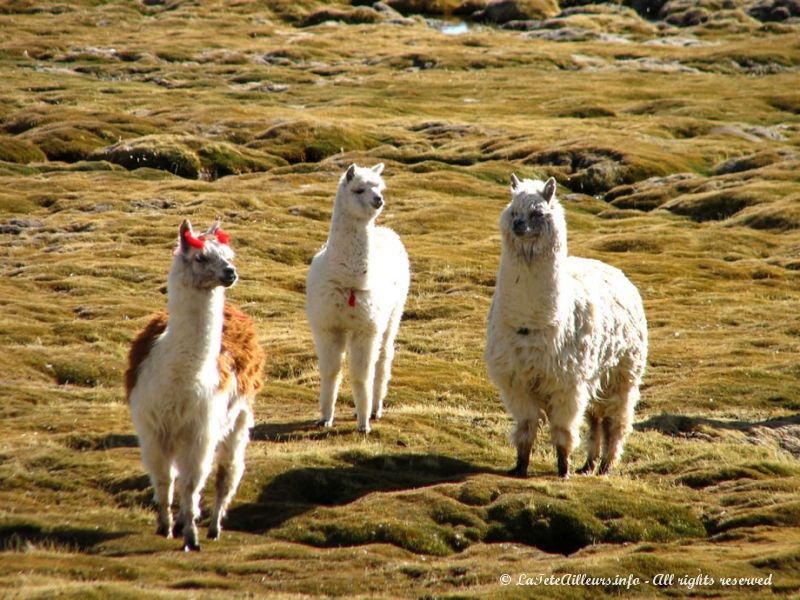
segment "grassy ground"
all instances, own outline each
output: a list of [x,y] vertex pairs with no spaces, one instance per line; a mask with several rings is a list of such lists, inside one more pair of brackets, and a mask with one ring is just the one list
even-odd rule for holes
[[[761,22],[754,3],[733,3],[698,24],[677,9],[647,21],[632,9],[612,4],[573,8],[527,32],[472,24],[463,35],[445,35],[422,20],[315,2],[87,2],[0,3],[0,266],[0,390],[0,596],[15,598],[164,598],[356,596],[405,597],[774,597],[800,591],[800,381],[797,295],[800,267],[800,98],[796,85],[800,51],[797,20]],[[602,259],[623,269],[643,292],[651,333],[650,364],[635,427],[619,472],[608,478],[555,479],[552,451],[545,443],[536,449],[529,481],[503,477],[515,456],[506,436],[510,424],[487,378],[480,354],[500,249],[496,221],[507,200],[511,170],[522,176],[556,176],[567,209],[572,253]],[[163,288],[178,224],[187,216],[200,226],[220,214],[236,248],[242,281],[229,294],[256,320],[269,360],[245,475],[221,540],[190,556],[154,534],[155,518],[121,386],[129,340],[164,301]],[[318,377],[302,304],[307,263],[326,237],[336,179],[349,162],[386,162],[387,207],[380,219],[402,234],[414,271],[385,417],[368,437],[357,434],[346,384],[334,430],[315,430]],[[516,585],[540,574],[639,578],[639,585]],[[365,23],[302,25],[319,21],[320,8]],[[722,577],[770,578],[767,585],[722,585]],[[657,574],[675,574],[672,585],[655,586]],[[686,580],[699,575],[714,578],[713,586]]]

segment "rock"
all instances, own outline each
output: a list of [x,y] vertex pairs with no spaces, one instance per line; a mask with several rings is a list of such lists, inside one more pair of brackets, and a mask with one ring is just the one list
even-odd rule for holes
[[706,180],[692,173],[676,173],[662,177],[652,177],[630,184],[617,186],[611,189],[604,195],[604,199],[617,209],[628,210],[641,210],[648,211],[657,208],[679,194],[692,192],[703,184]]
[[384,2],[375,2],[372,6],[372,8],[383,16],[388,22],[397,23],[412,23],[415,21],[406,18],[399,12]]
[[647,19],[654,20],[660,18],[661,9],[666,4],[666,0],[623,0],[623,4],[632,8]]
[[0,234],[20,235],[25,229],[36,227],[43,227],[43,222],[39,220],[20,219],[16,218],[17,219],[11,219],[8,223],[0,224]]
[[747,156],[729,159],[716,166],[714,170],[715,174],[720,175],[742,172],[760,168],[786,160],[798,159],[798,156],[785,152],[766,151],[753,154]]
[[539,20],[554,16],[559,12],[558,4],[553,0],[491,0],[484,9],[473,13],[472,18],[477,21],[503,24],[511,21],[530,20],[535,19]]
[[491,0],[463,0],[453,11],[452,15],[470,17],[475,13],[486,8],[486,6]]
[[700,8],[695,8],[684,11],[670,14],[665,20],[668,24],[683,27],[692,27],[703,23],[709,20],[710,16],[707,10]]
[[787,141],[786,137],[774,128],[751,125],[741,124],[739,125],[730,125],[715,127],[710,130],[708,134],[725,135],[738,137],[753,142],[760,142],[765,140],[778,141]]
[[530,32],[540,30],[543,25],[543,21],[537,20],[512,20],[502,24],[501,27],[503,29],[517,31],[526,31]]
[[800,0],[766,0],[755,5],[748,10],[748,14],[762,22],[771,22],[784,21],[792,17],[800,17]]

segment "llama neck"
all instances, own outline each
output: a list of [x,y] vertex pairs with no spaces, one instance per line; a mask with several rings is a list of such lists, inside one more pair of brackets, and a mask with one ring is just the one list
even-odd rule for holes
[[207,361],[215,361],[220,351],[224,316],[224,288],[218,287],[209,290],[197,289],[174,277],[170,277],[168,288],[168,309],[169,315],[166,335],[170,345],[181,348],[181,355],[194,357],[198,366],[205,365]]
[[369,250],[375,228],[373,222],[358,222],[350,218],[341,211],[334,210],[326,250],[329,257],[329,263],[344,286],[359,289],[365,288],[369,269]]
[[566,254],[558,253],[554,255],[534,257],[531,261],[526,260],[515,253],[504,249],[497,280],[497,288],[500,293],[497,301],[503,305],[504,314],[514,323],[508,323],[514,327],[536,328],[553,325],[560,322],[570,298],[570,293],[565,268]]

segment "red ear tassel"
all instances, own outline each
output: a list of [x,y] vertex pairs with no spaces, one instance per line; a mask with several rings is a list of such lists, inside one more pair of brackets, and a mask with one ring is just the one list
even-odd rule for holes
[[215,233],[217,240],[221,243],[225,245],[229,245],[230,235],[222,230],[218,229]]
[[187,230],[184,233],[184,238],[187,243],[194,248],[200,250],[204,248],[204,240],[194,237],[191,232]]

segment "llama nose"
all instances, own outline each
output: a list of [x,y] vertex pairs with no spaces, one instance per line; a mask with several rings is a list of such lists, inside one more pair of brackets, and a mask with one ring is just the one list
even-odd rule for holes
[[222,279],[223,283],[226,287],[229,287],[235,283],[237,279],[237,274],[235,268],[228,266],[223,271],[223,275]]
[[372,200],[372,204],[374,208],[378,209],[382,207],[384,202],[381,196],[377,195],[374,195]]
[[527,231],[527,226],[524,219],[519,218],[514,220],[512,224],[512,228],[513,232],[517,235],[522,235]]

